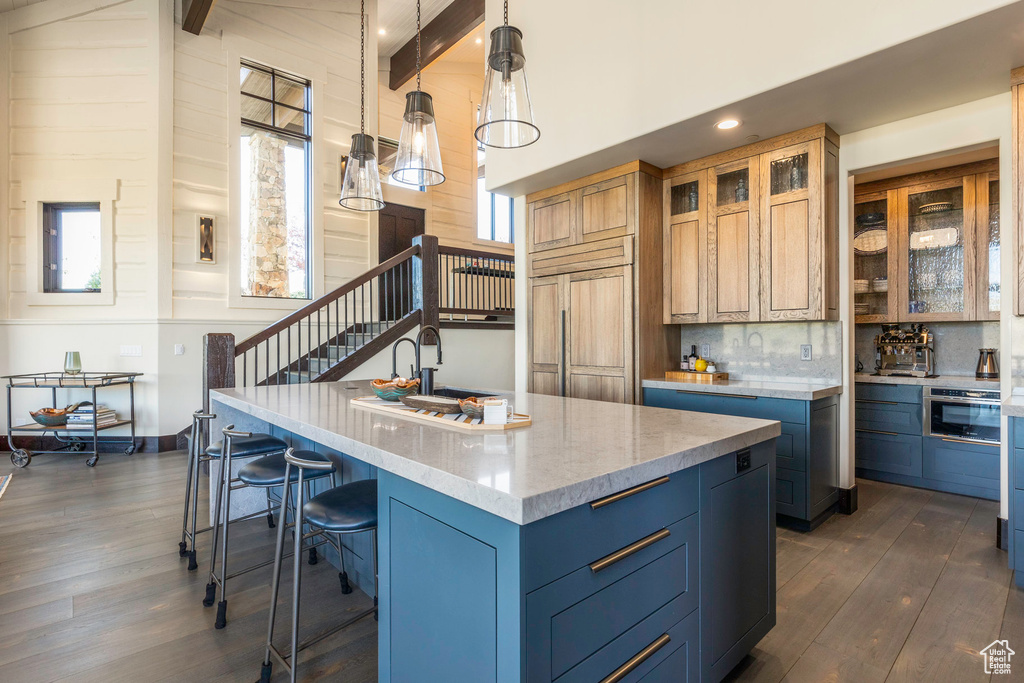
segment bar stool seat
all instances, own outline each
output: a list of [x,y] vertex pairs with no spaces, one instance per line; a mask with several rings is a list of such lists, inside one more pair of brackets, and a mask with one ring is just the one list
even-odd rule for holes
[[[289,446],[286,442],[269,434],[261,433],[255,433],[250,437],[237,437],[232,440],[232,457],[246,457],[279,451],[283,453]],[[223,451],[223,441],[216,441],[206,449],[206,455],[212,458],[221,458]]]
[[[260,458],[249,462],[238,471],[237,478],[249,486],[260,487],[269,487],[283,485],[287,466],[283,452]],[[329,457],[307,450],[299,450],[294,452],[295,456],[310,461],[330,463]],[[335,472],[333,468],[322,470],[312,470],[304,476],[307,481],[329,476]],[[291,468],[289,477],[290,483],[298,482],[298,468]]]
[[349,533],[369,530],[377,527],[377,480],[370,479],[349,483],[321,493],[310,499],[303,507],[303,515],[310,524],[332,533]]

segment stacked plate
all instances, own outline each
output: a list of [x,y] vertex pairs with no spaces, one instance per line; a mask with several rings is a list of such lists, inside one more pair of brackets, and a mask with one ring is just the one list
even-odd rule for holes
[[870,281],[866,279],[855,279],[853,285],[853,289],[855,294],[863,294],[867,293],[871,291],[870,285]]
[[873,292],[888,292],[888,283],[887,278],[880,277],[872,280],[871,284]]
[[869,304],[865,303],[855,303],[855,315],[859,316],[866,315],[870,313],[870,309]]

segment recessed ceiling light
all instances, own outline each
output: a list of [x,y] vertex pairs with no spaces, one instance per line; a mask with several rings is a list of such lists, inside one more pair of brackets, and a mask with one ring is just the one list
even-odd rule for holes
[[725,130],[734,128],[740,125],[740,121],[733,119],[726,119],[715,124],[715,127],[720,130]]
[[381,27],[378,31],[378,34],[382,36],[385,35],[386,35],[386,29],[382,28]]
[[478,37],[475,39],[475,43],[478,44],[482,44],[482,38]]

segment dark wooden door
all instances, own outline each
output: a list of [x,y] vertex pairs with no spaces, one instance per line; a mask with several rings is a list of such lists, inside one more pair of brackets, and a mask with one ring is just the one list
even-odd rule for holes
[[[412,246],[412,241],[415,236],[424,234],[425,226],[425,213],[423,209],[388,203],[379,213],[378,245],[379,262],[383,262]],[[379,307],[381,320],[396,320],[407,314],[412,309],[412,279],[411,267],[404,267],[396,270],[393,275],[385,278],[387,287],[380,292]]]

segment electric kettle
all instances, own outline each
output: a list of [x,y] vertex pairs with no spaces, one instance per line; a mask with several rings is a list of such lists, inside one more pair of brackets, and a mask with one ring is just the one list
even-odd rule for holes
[[996,380],[999,379],[999,374],[998,363],[996,357],[997,350],[993,348],[982,348],[978,350],[980,354],[976,372],[976,379]]

